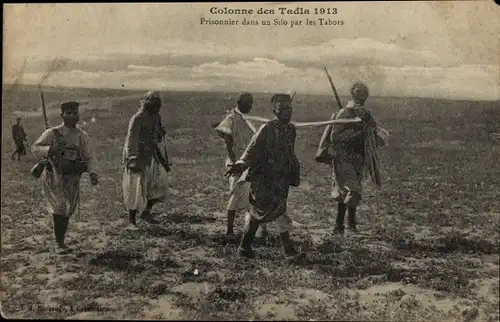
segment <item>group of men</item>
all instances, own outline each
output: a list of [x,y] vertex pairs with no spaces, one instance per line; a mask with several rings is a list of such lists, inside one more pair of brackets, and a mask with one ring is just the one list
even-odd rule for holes
[[[297,252],[290,238],[292,222],[287,213],[287,203],[290,187],[300,186],[300,162],[295,153],[296,127],[291,120],[293,110],[291,97],[287,95],[275,95],[271,101],[275,117],[256,129],[247,117],[253,106],[253,96],[248,93],[241,93],[238,97],[237,104],[214,129],[224,139],[228,156],[225,163],[229,184],[230,196],[227,208],[227,226],[226,235],[228,239],[235,239],[234,222],[237,211],[245,211],[245,227],[238,249],[239,256],[250,258],[256,256],[252,246],[256,235],[265,237],[267,233],[266,224],[275,222],[287,259],[300,260],[305,254]],[[42,190],[47,202],[47,208],[53,216],[55,237],[59,251],[64,253],[70,251],[64,242],[69,220],[76,208],[79,198],[79,182],[82,174],[88,172],[93,185],[98,184],[94,153],[89,143],[88,134],[76,126],[79,120],[79,103],[69,102],[61,105],[62,125],[45,130],[32,146],[32,152],[43,164],[41,176]],[[171,167],[166,146],[166,132],[159,113],[163,103],[158,92],[148,92],[142,100],[138,111],[130,120],[123,150],[123,195],[131,229],[136,229],[137,217],[149,223],[157,224],[151,213],[153,205],[167,198],[167,174]],[[361,181],[363,177],[365,155],[363,149],[367,129],[377,126],[370,113],[364,106],[369,90],[364,84],[356,83],[351,90],[353,102],[337,114],[337,119],[361,118],[361,122],[334,124],[330,134],[331,142],[329,148],[333,173],[333,196],[338,203],[336,232],[344,234],[344,213],[348,212],[348,226],[356,231],[356,209],[361,199]]]
[[[80,180],[83,173],[89,174],[92,185],[98,185],[98,177],[95,165],[95,155],[87,133],[77,126],[79,119],[79,102],[66,102],[61,105],[61,112],[62,124],[45,130],[42,134],[33,144],[31,149],[34,156],[40,160],[32,169],[32,174],[41,181],[42,192],[46,200],[48,211],[53,215],[53,225],[57,251],[62,254],[71,252],[64,242],[70,219],[75,212],[79,201]],[[136,230],[136,215],[140,213],[140,218],[150,223],[159,223],[151,216],[151,209],[155,203],[164,200],[167,190],[167,173],[170,169],[165,139],[166,131],[162,124],[159,113],[161,106],[161,98],[157,92],[148,92],[141,102],[140,108],[130,121],[123,151],[123,194],[125,207],[128,211],[130,226]]]
[[[300,186],[300,164],[295,152],[296,126],[291,122],[292,112],[292,98],[288,95],[275,95],[271,100],[273,112],[277,118],[265,123],[256,131],[246,116],[251,111],[253,100],[252,95],[248,93],[241,93],[238,98],[237,105],[215,129],[224,140],[228,155],[225,165],[228,169],[230,197],[227,207],[227,237],[232,239],[234,235],[233,226],[236,210],[245,210],[245,226],[238,250],[239,255],[246,257],[255,257],[251,244],[260,228],[265,236],[267,222],[275,222],[285,254],[289,260],[300,260],[304,255],[295,249],[290,239],[290,231],[292,227],[292,221],[287,213],[287,201],[290,187]],[[332,197],[338,202],[335,233],[344,234],[345,213],[348,213],[348,228],[357,232],[356,217],[356,210],[361,200],[362,182],[365,173],[366,151],[366,142],[369,130],[376,131],[376,123],[372,115],[364,106],[369,94],[367,86],[358,82],[351,89],[352,101],[336,115],[336,119],[352,119],[359,118],[362,122],[349,122],[334,124],[331,129],[328,147],[329,160],[325,163],[332,165]],[[381,138],[377,137],[382,146]]]

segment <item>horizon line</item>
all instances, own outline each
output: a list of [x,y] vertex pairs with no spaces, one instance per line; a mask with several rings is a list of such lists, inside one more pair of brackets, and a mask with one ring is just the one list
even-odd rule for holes
[[[164,89],[160,90],[156,89],[127,88],[121,87],[97,87],[75,86],[50,85],[28,84],[16,84],[2,83],[2,94],[6,92],[6,87],[12,86],[8,91],[12,91],[16,87],[37,87],[39,86],[47,88],[76,89],[113,90],[122,91],[145,92],[152,90],[163,92],[206,93],[238,93],[244,91],[220,90],[190,90],[168,89]],[[432,100],[455,101],[486,102],[495,102],[500,101],[500,97],[496,99],[489,99],[443,98],[439,98],[428,96],[403,96],[387,95],[381,96],[371,95],[372,98],[381,98],[412,99],[423,99]],[[267,92],[263,91],[247,91],[256,94],[266,94],[273,95],[277,93],[291,93],[295,92],[300,95],[300,92],[296,91],[271,91]],[[317,92],[303,92],[302,95],[319,96],[326,96],[333,95],[333,93]],[[351,95],[339,94],[340,97],[349,97]]]

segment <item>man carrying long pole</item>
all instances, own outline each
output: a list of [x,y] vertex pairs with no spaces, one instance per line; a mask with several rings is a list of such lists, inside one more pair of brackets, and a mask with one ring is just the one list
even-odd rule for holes
[[262,117],[243,115],[244,119],[265,122],[254,135],[238,161],[232,165],[226,175],[239,177],[238,182],[250,182],[250,210],[246,215],[245,231],[239,247],[239,255],[245,257],[254,257],[255,255],[251,245],[260,226],[269,222],[275,222],[282,244],[285,253],[289,260],[295,261],[303,258],[303,254],[297,252],[290,239],[290,231],[292,227],[292,221],[286,211],[289,190],[290,186],[297,187],[300,183],[300,164],[294,150],[296,134],[296,129],[305,127],[326,125],[338,123],[355,123],[362,120],[358,118],[346,120],[334,120],[314,122],[291,122],[293,108],[290,95],[277,94],[272,97],[273,112],[277,118],[270,120]]
[[244,171],[248,171],[247,179],[250,183],[250,211],[246,213],[244,234],[240,243],[239,252],[240,256],[251,258],[256,256],[251,246],[260,224],[271,222],[275,222],[279,233],[285,255],[291,260],[300,260],[304,255],[297,252],[290,238],[291,220],[287,213],[287,202],[290,186],[298,186],[300,182],[300,165],[294,151],[296,133],[295,126],[290,121],[292,114],[292,107],[290,102],[278,102],[274,103],[273,109],[276,119],[270,121],[261,126],[254,136],[237,162],[232,165],[227,174],[240,176]]
[[[230,111],[222,121],[222,122],[215,127],[215,131],[224,139],[227,155],[225,163],[226,170],[231,168],[244,151],[247,145],[256,131],[255,127],[249,121],[244,119],[244,116],[248,114],[251,110],[253,105],[253,96],[247,92],[243,92],[238,95],[237,102],[237,106]],[[249,209],[250,205],[249,200],[250,186],[249,182],[239,181],[239,176],[235,174],[229,176],[228,180],[230,193],[230,198],[227,205],[227,223],[226,238],[231,241],[236,241],[236,236],[234,233],[234,222],[237,211],[245,211]],[[260,230],[265,232],[265,225],[261,225]]]
[[356,212],[362,198],[362,180],[367,170],[373,182],[377,187],[381,187],[381,179],[379,165],[376,151],[378,147],[386,143],[377,135],[377,124],[369,110],[364,106],[369,94],[368,86],[361,82],[356,82],[351,89],[352,101],[336,115],[336,119],[347,119],[360,118],[363,122],[355,123],[333,124],[330,135],[329,142],[332,170],[332,197],[338,202],[335,233],[344,234],[344,223],[346,211],[348,215],[348,228],[354,232],[357,232]]

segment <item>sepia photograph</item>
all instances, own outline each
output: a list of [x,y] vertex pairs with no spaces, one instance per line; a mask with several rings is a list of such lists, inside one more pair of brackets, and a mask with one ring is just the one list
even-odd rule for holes
[[500,322],[500,37],[500,5],[492,0],[470,1],[195,2],[117,3],[12,3],[3,5],[3,38],[0,311],[5,319],[303,321],[475,321]]

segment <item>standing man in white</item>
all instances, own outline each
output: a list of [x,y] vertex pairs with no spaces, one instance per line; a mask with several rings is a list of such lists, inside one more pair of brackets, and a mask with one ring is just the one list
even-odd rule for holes
[[[237,106],[230,111],[218,126],[215,127],[216,132],[224,139],[227,152],[227,157],[225,162],[226,170],[232,167],[245,150],[247,145],[256,131],[255,127],[247,120],[243,117],[250,112],[253,106],[253,97],[250,93],[244,92],[238,95],[237,102]],[[250,207],[249,199],[250,187],[250,183],[246,181],[239,181],[240,175],[231,175],[228,180],[231,195],[227,205],[227,223],[226,238],[229,240],[236,240],[236,236],[234,233],[234,221],[237,211],[247,211]],[[263,232],[266,225],[262,225]]]

